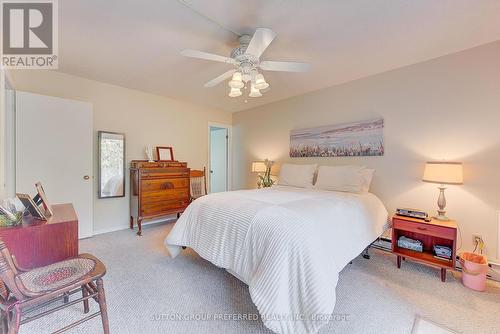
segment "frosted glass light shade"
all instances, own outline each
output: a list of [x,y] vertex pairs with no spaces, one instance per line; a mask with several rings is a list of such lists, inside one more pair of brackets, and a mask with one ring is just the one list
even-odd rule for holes
[[262,173],[266,172],[266,167],[267,169],[265,162],[259,161],[257,161],[252,163],[252,172],[257,173]]
[[463,164],[460,162],[427,162],[425,166],[424,174],[422,180],[426,182],[436,183],[441,184],[463,184]]
[[232,77],[232,80],[227,84],[232,88],[240,89],[244,87],[244,84],[242,80],[242,73],[240,72],[235,72]]
[[262,95],[258,89],[253,85],[251,85],[251,90],[249,96],[250,97],[261,97]]
[[240,89],[236,88],[231,88],[229,95],[231,97],[237,97],[242,95],[242,93]]
[[265,89],[269,87],[269,85],[265,80],[263,74],[260,74],[260,73],[255,76],[255,88],[259,89]]

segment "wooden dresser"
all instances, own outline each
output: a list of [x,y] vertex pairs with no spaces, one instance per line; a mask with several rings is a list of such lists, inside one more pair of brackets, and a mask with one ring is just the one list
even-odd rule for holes
[[54,213],[47,221],[38,220],[30,216],[24,217],[22,224],[14,227],[0,227],[0,234],[7,247],[16,258],[20,266],[27,269],[31,269],[47,265],[67,259],[78,255],[78,219],[72,204],[57,204],[51,206]]
[[142,235],[142,221],[145,219],[151,219],[174,214],[180,215],[190,203],[190,171],[185,162],[151,162],[135,160],[131,162],[130,175],[130,228],[134,229],[134,221],[138,223],[138,235]]

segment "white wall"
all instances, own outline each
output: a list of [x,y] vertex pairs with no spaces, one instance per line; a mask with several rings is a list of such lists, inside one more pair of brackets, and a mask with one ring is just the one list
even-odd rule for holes
[[208,122],[231,124],[231,114],[226,112],[206,108],[172,99],[125,88],[52,71],[36,70],[19,70],[10,72],[14,89],[41,94],[91,102],[94,112],[94,232],[102,232],[129,226],[129,204],[128,191],[129,181],[127,177],[127,194],[125,198],[105,199],[97,199],[97,131],[101,130],[126,133],[126,156],[128,161],[135,159],[145,159],[144,149],[146,145],[161,146],[173,146],[175,160],[188,162],[188,166],[199,169],[207,165],[208,155]]
[[[291,161],[295,163],[315,162],[322,165],[351,164],[365,165],[377,169],[372,189],[384,202],[391,212],[398,206],[423,208],[435,213],[438,191],[435,185],[421,182],[424,161],[442,159],[463,161],[465,170],[465,184],[461,186],[450,186],[447,192],[449,216],[457,219],[463,239],[463,249],[472,249],[472,233],[482,234],[487,245],[487,253],[494,256],[497,249],[497,211],[500,207],[500,176],[498,172],[500,164],[500,41],[455,54],[281,101],[251,110],[236,113],[233,117],[234,171],[235,188],[255,187],[255,176],[250,173],[251,161],[267,158],[277,161]],[[369,119],[381,116],[385,118],[385,157],[335,158],[288,158],[290,129],[310,127]],[[300,75],[294,75],[293,79],[300,80]]]

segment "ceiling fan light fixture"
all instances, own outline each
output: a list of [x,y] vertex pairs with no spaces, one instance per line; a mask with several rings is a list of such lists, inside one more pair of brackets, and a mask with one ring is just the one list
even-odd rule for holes
[[[252,36],[248,35],[244,35],[239,38],[240,45],[236,48],[232,50],[230,57],[223,56],[202,51],[188,49],[181,52],[182,56],[213,61],[233,65],[233,68],[213,79],[205,83],[205,87],[213,87],[231,78],[227,85],[231,88],[229,94],[230,97],[237,97],[243,94],[253,97],[259,97],[268,92],[270,87],[263,75],[261,71],[296,72],[307,72],[311,68],[310,64],[298,62],[276,61],[269,61],[260,59],[263,54],[277,35],[271,29],[265,28],[257,28]],[[246,103],[246,98],[242,100]]]
[[266,82],[264,77],[263,74],[260,73],[256,75],[255,80],[255,85],[254,85],[256,89],[260,90],[261,89],[265,89],[269,87],[269,84]]
[[237,97],[242,95],[242,93],[240,89],[238,88],[234,88],[232,87],[229,94],[230,97]]
[[261,97],[262,95],[259,90],[260,89],[257,89],[252,83],[251,88],[251,90],[249,95],[247,96],[252,97]]
[[233,89],[238,89],[238,90],[244,87],[244,84],[242,80],[242,76],[241,72],[235,72],[232,77],[232,80],[227,84]]
[[253,69],[250,73],[251,78],[251,82],[254,86],[256,82],[256,78],[259,73],[258,72],[256,69]]

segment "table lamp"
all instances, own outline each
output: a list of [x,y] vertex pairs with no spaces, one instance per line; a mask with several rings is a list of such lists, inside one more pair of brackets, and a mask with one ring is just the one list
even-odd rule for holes
[[[254,173],[258,173],[259,179],[258,177],[257,185],[259,189],[263,186],[264,187],[269,187],[273,185],[274,181],[270,178],[271,169],[273,162],[267,159],[264,161],[257,161],[252,163],[252,172]],[[264,173],[264,175],[261,174]]]
[[440,192],[437,204],[438,204],[438,215],[436,219],[445,221],[450,219],[446,215],[445,206],[446,208],[446,201],[444,191],[446,189],[445,185],[458,185],[463,184],[463,164],[460,162],[426,162],[424,173],[422,180],[426,182],[441,184],[438,188]]

